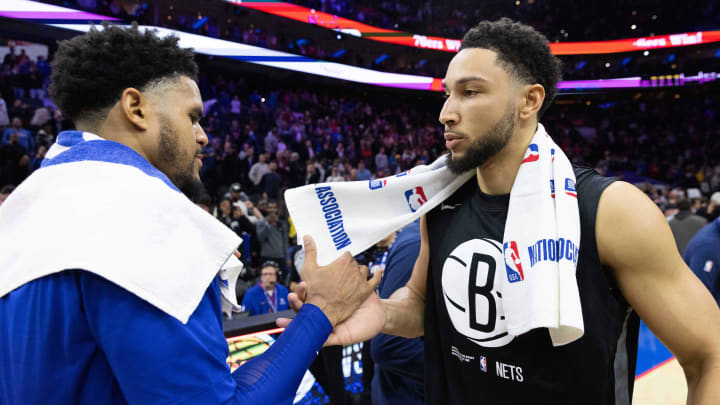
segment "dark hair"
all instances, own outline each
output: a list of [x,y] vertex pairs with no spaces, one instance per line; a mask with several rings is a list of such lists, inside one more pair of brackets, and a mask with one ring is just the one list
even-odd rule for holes
[[684,198],[679,198],[676,202],[676,206],[678,210],[685,211],[690,210],[691,208],[691,203],[690,199],[686,198],[682,197]]
[[129,27],[120,27],[104,23],[104,29],[100,30],[93,28],[86,34],[60,42],[52,64],[50,95],[63,114],[74,121],[80,118],[91,120],[104,117],[96,116],[113,106],[119,99],[126,88],[134,87],[140,90],[156,81],[178,75],[187,76],[195,80],[199,69],[193,59],[192,50],[177,47],[178,38],[173,36],[161,38],[152,29],[141,32],[135,23]]
[[15,189],[17,187],[13,186],[15,185],[9,184],[7,185],[6,185],[1,188],[0,189],[0,194],[8,194],[12,193]]
[[273,267],[277,273],[279,269],[279,264],[276,262],[272,260],[268,260],[264,262],[263,263],[260,268],[262,269],[268,267]]
[[557,83],[561,78],[561,61],[551,53],[547,38],[530,26],[521,23],[515,22],[508,18],[503,18],[496,21],[482,21],[468,31],[462,39],[460,50],[471,48],[484,48],[496,52],[499,63],[507,72],[515,78],[527,84],[541,84],[545,90],[545,98],[537,116],[542,116],[549,107],[557,93]]

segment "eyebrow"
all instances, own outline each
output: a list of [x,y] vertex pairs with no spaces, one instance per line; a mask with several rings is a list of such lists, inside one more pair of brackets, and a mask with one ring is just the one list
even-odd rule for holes
[[[488,82],[488,80],[483,77],[479,76],[468,76],[457,80],[455,84],[463,84],[470,81],[477,81]],[[445,80],[442,81],[443,87],[443,88],[447,87],[446,82]]]

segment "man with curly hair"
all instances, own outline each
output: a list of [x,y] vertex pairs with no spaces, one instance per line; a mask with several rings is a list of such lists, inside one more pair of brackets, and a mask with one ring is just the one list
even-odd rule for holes
[[182,195],[200,187],[201,150],[208,140],[200,124],[204,109],[196,81],[197,69],[191,50],[178,48],[176,37],[159,37],[153,31],[106,26],[61,43],[54,59],[51,93],[56,104],[80,129],[61,133],[40,167],[7,198],[0,211],[0,404],[110,404],[133,403],[220,404],[291,403],[303,375],[335,324],[341,322],[372,292],[380,277],[367,281],[368,268],[356,265],[348,253],[324,268],[316,265],[312,238],[305,239],[307,258],[303,273],[310,304],[297,314],[295,325],[287,329],[267,352],[231,374],[226,361],[229,349],[223,334],[221,308],[237,306],[228,270],[240,266],[233,253],[241,241],[237,235]]
[[[455,175],[468,175],[469,180],[421,219],[421,248],[409,282],[384,301],[373,296],[348,320],[336,327],[327,344],[346,344],[366,340],[379,332],[411,338],[425,335],[425,401],[429,404],[630,404],[632,396],[638,328],[636,313],[673,352],[687,374],[690,404],[720,403],[720,311],[711,296],[682,261],[666,221],[653,202],[631,184],[600,176],[591,169],[572,166],[538,121],[551,105],[560,75],[560,62],[551,54],[546,38],[529,26],[503,19],[481,22],[464,36],[459,52],[451,59],[444,81],[446,99],[439,116],[450,157],[447,166]],[[545,236],[525,242],[505,239],[509,232],[522,236],[536,231]],[[560,328],[568,319],[558,316],[559,308],[580,319],[572,328]],[[525,212],[539,212],[523,201],[538,201],[550,209],[530,218]],[[510,329],[510,310],[516,318],[529,320]],[[577,299],[556,305],[572,289]],[[290,294],[292,306],[298,308],[301,297]],[[521,286],[528,296],[509,296]],[[578,238],[563,237],[562,230],[573,231]],[[536,322],[535,313],[551,315]],[[562,202],[568,210],[555,210]],[[538,230],[537,223],[548,225]]]

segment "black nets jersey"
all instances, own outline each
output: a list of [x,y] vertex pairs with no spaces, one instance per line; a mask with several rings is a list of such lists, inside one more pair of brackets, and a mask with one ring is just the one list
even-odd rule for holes
[[590,169],[574,167],[581,224],[581,238],[576,276],[581,300],[585,331],[582,338],[565,346],[553,347],[548,330],[540,327],[520,336],[508,335],[502,305],[502,295],[498,288],[505,273],[502,242],[510,195],[490,196],[480,192],[474,177],[427,215],[430,251],[425,312],[425,391],[427,404],[631,404],[637,346],[638,320],[621,294],[609,270],[600,263],[595,238],[595,221],[598,204],[602,191],[615,180],[601,176]]

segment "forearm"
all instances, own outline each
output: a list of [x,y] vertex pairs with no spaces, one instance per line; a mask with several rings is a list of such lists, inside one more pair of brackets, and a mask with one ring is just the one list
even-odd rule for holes
[[690,365],[683,365],[686,376],[688,387],[687,405],[714,404],[720,404],[720,385],[717,384],[720,379],[720,355],[717,356],[710,356],[702,360],[702,362],[696,366]]
[[235,399],[235,403],[249,404],[260,403],[291,403],[303,376],[332,330],[331,323],[319,308],[307,303],[300,311],[295,319],[288,326],[275,343],[264,353],[245,364],[232,374],[237,384]]
[[399,289],[392,294],[390,298],[381,300],[385,314],[385,323],[381,333],[409,338],[412,338],[424,335],[424,298],[410,288],[406,286]]

